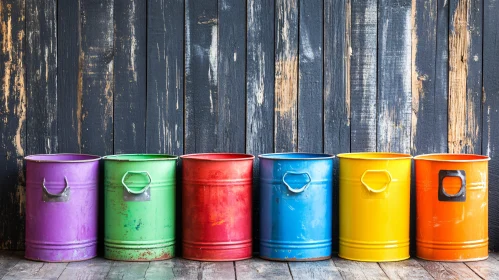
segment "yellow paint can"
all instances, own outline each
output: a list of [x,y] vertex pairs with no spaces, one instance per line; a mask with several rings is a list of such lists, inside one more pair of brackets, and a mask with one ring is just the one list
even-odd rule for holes
[[409,258],[410,197],[411,169],[411,162],[412,156],[408,154],[390,153],[353,153],[339,154],[339,220],[340,224],[339,231],[339,257],[352,260],[378,262],[403,260]]

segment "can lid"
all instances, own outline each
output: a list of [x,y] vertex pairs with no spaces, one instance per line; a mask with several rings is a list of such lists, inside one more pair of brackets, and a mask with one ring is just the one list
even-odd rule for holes
[[38,154],[26,156],[24,159],[31,162],[41,162],[62,163],[68,163],[87,162],[98,161],[102,158],[100,156],[84,154],[70,153],[58,153],[54,154]]
[[470,154],[463,154],[443,153],[436,153],[432,154],[428,154],[420,155],[414,157],[415,160],[421,160],[441,162],[472,162],[489,161],[490,157],[484,155]]
[[398,153],[376,152],[360,152],[356,153],[345,153],[337,154],[338,158],[352,159],[369,160],[393,160],[412,159],[412,156],[409,154]]
[[117,155],[110,155],[103,157],[104,160],[111,161],[124,161],[131,162],[152,161],[178,160],[178,156],[166,154],[119,154]]
[[190,154],[179,156],[183,160],[190,160],[211,161],[232,161],[249,160],[253,160],[254,156],[249,154],[237,153],[199,153],[195,154]]
[[312,160],[331,159],[335,157],[335,156],[330,154],[314,153],[292,152],[288,152],[290,153],[272,153],[262,154],[257,157],[264,159],[283,160]]

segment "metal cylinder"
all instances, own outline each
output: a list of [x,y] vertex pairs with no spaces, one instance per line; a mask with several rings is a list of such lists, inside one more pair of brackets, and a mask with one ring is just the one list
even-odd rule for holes
[[130,154],[128,155],[114,155],[104,157],[105,179],[104,214],[105,258],[116,260],[135,261],[147,261],[168,259],[174,257],[175,251],[175,210],[176,156],[155,154]]
[[47,154],[43,155],[33,155],[25,157],[26,163],[26,244],[25,255],[27,259],[49,262],[66,262],[86,260],[95,257],[97,253],[97,235],[99,168],[99,156],[76,154]]
[[459,262],[481,260],[488,258],[488,165],[489,157],[480,155],[458,154],[430,154],[415,157],[417,222],[416,229],[416,248],[418,258],[437,261],[454,261]]
[[183,257],[187,259],[206,261],[230,261],[251,258],[252,254],[252,175],[254,155],[223,153],[214,153],[212,154],[193,154],[181,156],[183,177],[182,198],[183,244],[182,242]]
[[407,154],[387,153],[351,153],[337,155],[339,159],[339,212],[340,216],[339,239],[339,257],[352,260],[378,262],[403,260],[409,258],[410,197],[411,169],[411,156]]
[[327,259],[331,257],[332,235],[332,186],[333,160],[334,156],[325,154],[291,153],[280,153],[276,154],[264,154],[259,156],[260,160],[260,257],[265,259],[289,261],[306,261]]

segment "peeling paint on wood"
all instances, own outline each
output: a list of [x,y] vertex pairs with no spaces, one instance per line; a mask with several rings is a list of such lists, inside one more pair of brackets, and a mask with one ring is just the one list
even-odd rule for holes
[[275,152],[288,152],[297,151],[297,120],[298,74],[298,6],[296,0],[277,0],[275,10],[276,17],[275,58],[275,119],[274,132]]

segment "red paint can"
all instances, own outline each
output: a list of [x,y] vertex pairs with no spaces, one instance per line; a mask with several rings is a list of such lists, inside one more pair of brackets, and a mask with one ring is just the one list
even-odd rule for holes
[[182,190],[182,205],[183,239],[182,243],[183,257],[187,259],[205,261],[231,261],[251,258],[252,254],[252,187],[253,155],[228,153],[206,153],[204,154],[193,154],[181,156],[183,177]]

